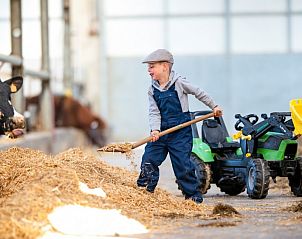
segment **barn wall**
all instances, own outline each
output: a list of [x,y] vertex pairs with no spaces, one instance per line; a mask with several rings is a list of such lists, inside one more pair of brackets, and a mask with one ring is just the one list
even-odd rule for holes
[[17,139],[13,139],[1,138],[0,150],[4,150],[13,147],[20,147],[31,148],[43,151],[43,152],[51,154],[56,154],[70,148],[77,147],[81,147],[88,146],[89,144],[85,135],[79,130],[72,128],[58,128],[51,132],[31,132],[30,134],[26,134],[22,137]]
[[[201,87],[206,91],[224,108],[225,120],[228,126],[230,133],[234,133],[235,114],[239,113],[243,114],[254,113],[258,114],[263,113],[269,113],[273,111],[289,111],[289,101],[294,98],[302,98],[301,86],[302,68],[302,54],[266,54],[258,55],[234,55],[230,56],[222,55],[198,56],[175,56],[176,62],[174,68],[180,73],[186,76],[193,83]],[[109,123],[113,133],[112,139],[116,141],[123,141],[136,140],[147,135],[149,131],[148,122],[148,109],[147,90],[150,83],[150,79],[147,73],[145,64],[141,64],[141,58],[125,58],[110,58],[108,62],[109,68],[109,101]],[[191,110],[208,109],[193,97],[191,97]]]

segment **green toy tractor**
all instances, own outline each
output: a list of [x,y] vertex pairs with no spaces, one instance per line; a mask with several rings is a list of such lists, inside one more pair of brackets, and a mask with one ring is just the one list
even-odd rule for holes
[[[201,193],[205,194],[212,184],[216,184],[222,192],[233,196],[239,194],[247,189],[247,193],[250,198],[257,199],[262,199],[266,197],[269,189],[270,177],[276,182],[276,177],[288,177],[290,187],[294,195],[302,197],[302,157],[296,157],[297,147],[297,136],[293,133],[295,130],[294,124],[290,112],[274,112],[269,115],[261,114],[262,121],[258,122],[259,118],[254,114],[243,116],[239,114],[235,115],[236,120],[235,129],[239,131],[236,135],[239,141],[234,141],[229,135],[222,117],[216,117],[204,120],[201,126],[200,136],[196,124],[192,125],[193,139],[193,146],[191,158],[196,167],[196,174],[199,180]],[[191,118],[207,114],[210,112],[208,111],[191,112]]]

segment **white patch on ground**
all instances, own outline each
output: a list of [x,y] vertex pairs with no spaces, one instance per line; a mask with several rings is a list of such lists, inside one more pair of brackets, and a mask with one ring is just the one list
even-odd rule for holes
[[127,235],[136,234],[147,233],[148,231],[144,225],[137,221],[129,218],[121,214],[119,210],[113,209],[102,209],[86,207],[78,205],[66,205],[54,209],[53,212],[48,215],[48,219],[53,227],[59,232],[66,235],[79,236],[101,236],[106,236]]
[[92,189],[88,187],[85,183],[79,182],[79,186],[80,190],[84,193],[93,195],[105,198],[106,197],[106,193],[100,188],[94,188]]
[[41,237],[38,239],[111,239],[115,238],[122,239],[134,239],[136,238],[130,237],[116,237],[98,236],[83,236],[65,235],[60,233],[52,232],[48,232]]

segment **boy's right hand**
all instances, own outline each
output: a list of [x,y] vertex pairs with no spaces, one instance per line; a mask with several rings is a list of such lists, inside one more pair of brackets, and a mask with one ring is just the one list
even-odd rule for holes
[[221,108],[218,106],[216,106],[213,110],[214,115],[215,117],[219,117],[223,115],[223,111],[222,108]]
[[157,130],[153,130],[155,131],[151,131],[151,134],[152,138],[151,142],[154,142],[158,140],[159,138],[159,133],[161,133]]

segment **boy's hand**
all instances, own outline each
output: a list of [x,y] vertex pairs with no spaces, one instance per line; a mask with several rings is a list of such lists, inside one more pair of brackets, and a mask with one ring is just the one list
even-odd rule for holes
[[213,110],[214,115],[215,117],[219,117],[223,115],[223,110],[218,106],[216,106]]
[[158,140],[159,138],[159,131],[157,130],[153,130],[155,131],[151,131],[151,134],[152,138],[151,142],[154,142]]

